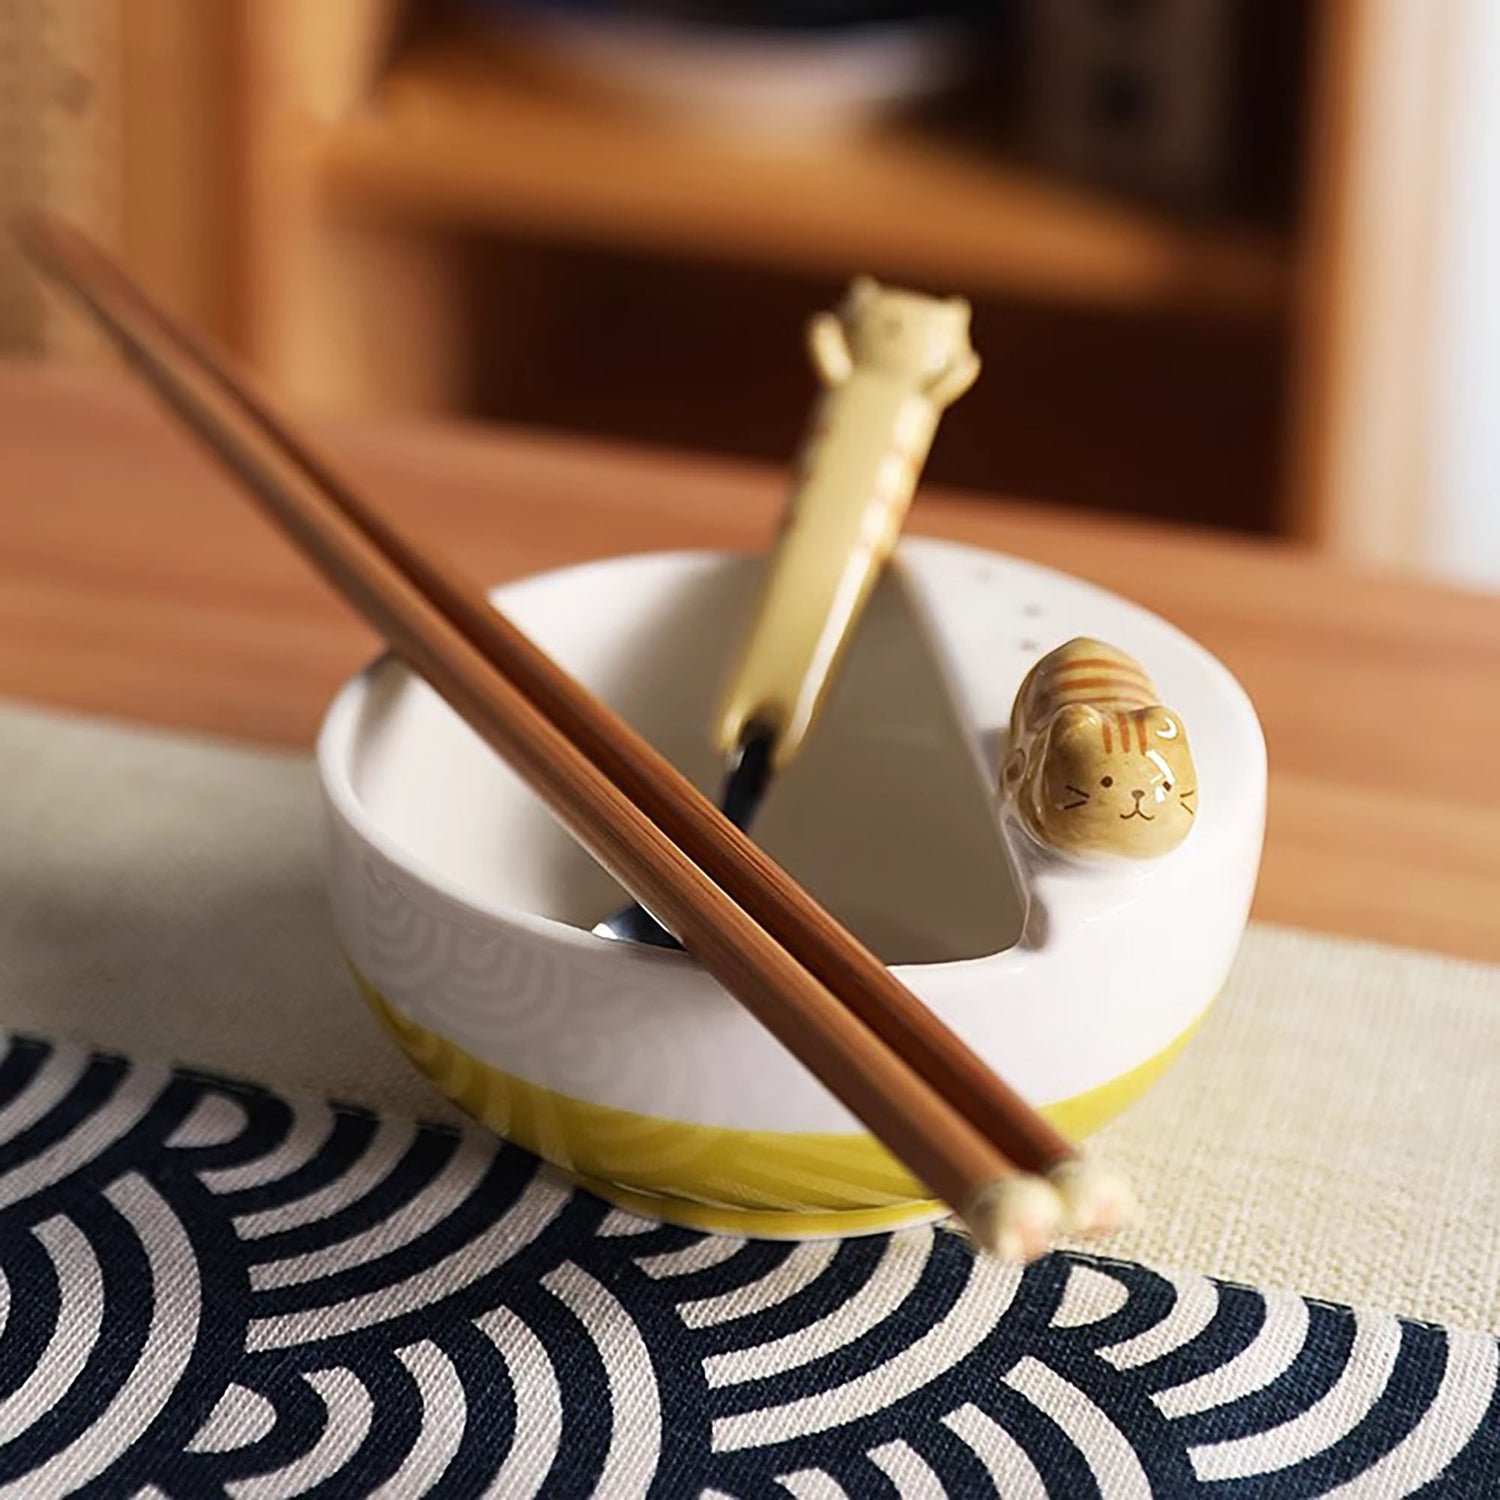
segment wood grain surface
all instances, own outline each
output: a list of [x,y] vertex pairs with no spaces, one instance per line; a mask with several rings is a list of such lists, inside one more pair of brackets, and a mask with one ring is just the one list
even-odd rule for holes
[[[1095,580],[1155,608],[1217,652],[1248,688],[1266,727],[1272,767],[1270,827],[1256,914],[1266,920],[1500,961],[1500,778],[1491,769],[1500,739],[1500,599],[1350,571],[1276,544],[1102,520],[987,498],[924,492],[913,511],[912,530],[998,548]],[[142,395],[122,380],[17,363],[0,367],[0,695],[266,743],[308,746],[335,685],[377,649],[377,642]],[[783,479],[773,470],[525,433],[371,420],[318,427],[327,452],[376,498],[479,576],[495,581],[585,558],[670,547],[761,548],[775,525]]]

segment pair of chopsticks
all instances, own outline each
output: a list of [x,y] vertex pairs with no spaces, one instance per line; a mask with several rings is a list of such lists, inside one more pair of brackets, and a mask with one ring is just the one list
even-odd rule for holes
[[82,234],[53,218],[35,216],[18,224],[20,242],[37,265],[71,291],[169,406],[239,480],[276,524],[405,661],[520,775],[578,841],[935,1193],[961,1214],[981,1246],[1011,1259],[1031,1259],[1060,1231],[1096,1232],[1113,1226],[1127,1211],[1125,1190],[1112,1177],[1081,1162],[1071,1145],[957,1038],[869,952],[642,739],[489,604],[482,591],[436,561],[333,474],[225,361],[151,301],[129,277]]

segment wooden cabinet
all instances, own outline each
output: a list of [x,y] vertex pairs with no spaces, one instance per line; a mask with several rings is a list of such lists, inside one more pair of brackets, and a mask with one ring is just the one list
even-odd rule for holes
[[[941,127],[898,125],[808,153],[748,153],[523,81],[454,23],[411,34],[406,8],[386,0],[309,5],[293,0],[122,0],[126,248],[148,280],[232,342],[293,399],[327,405],[469,412],[768,455],[790,451],[804,391],[795,321],[855,269],[972,295],[989,369],[968,413],[959,408],[933,462],[940,479],[1283,534],[1373,563],[1409,563],[1422,522],[1427,337],[1444,83],[1454,47],[1449,0],[1318,0],[1295,98],[1299,190],[1285,212],[1251,220],[1183,216],[1053,180]],[[699,323],[737,297],[747,310],[715,332],[651,334],[677,296]]]

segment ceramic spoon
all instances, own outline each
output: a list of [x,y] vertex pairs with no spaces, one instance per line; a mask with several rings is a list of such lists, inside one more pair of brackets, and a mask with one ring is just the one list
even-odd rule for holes
[[[818,313],[809,326],[810,353],[823,386],[795,470],[782,530],[772,553],[754,616],[714,717],[713,738],[727,765],[719,807],[738,827],[748,829],[775,775],[795,758],[807,736],[879,577],[893,552],[942,412],[973,383],[980,365],[969,341],[970,306],[961,298],[939,299],[880,286],[863,276],[854,281],[837,312]],[[679,946],[673,936],[636,903],[595,926],[596,934],[668,947]]]

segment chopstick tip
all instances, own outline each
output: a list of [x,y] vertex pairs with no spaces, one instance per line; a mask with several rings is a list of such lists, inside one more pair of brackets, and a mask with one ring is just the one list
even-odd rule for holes
[[1072,1157],[1047,1173],[1047,1179],[1056,1191],[1063,1205],[1066,1231],[1072,1234],[1088,1236],[1108,1234],[1136,1223],[1140,1217],[1138,1202],[1127,1180],[1115,1170],[1081,1157]]
[[1041,1177],[1019,1173],[986,1185],[973,1196],[961,1215],[980,1248],[1002,1260],[1015,1263],[1027,1263],[1046,1253],[1065,1222],[1065,1206],[1056,1188]]
[[43,209],[32,206],[23,206],[5,215],[5,223],[15,243],[34,269],[50,275],[55,274],[58,260],[83,239],[66,221]]

